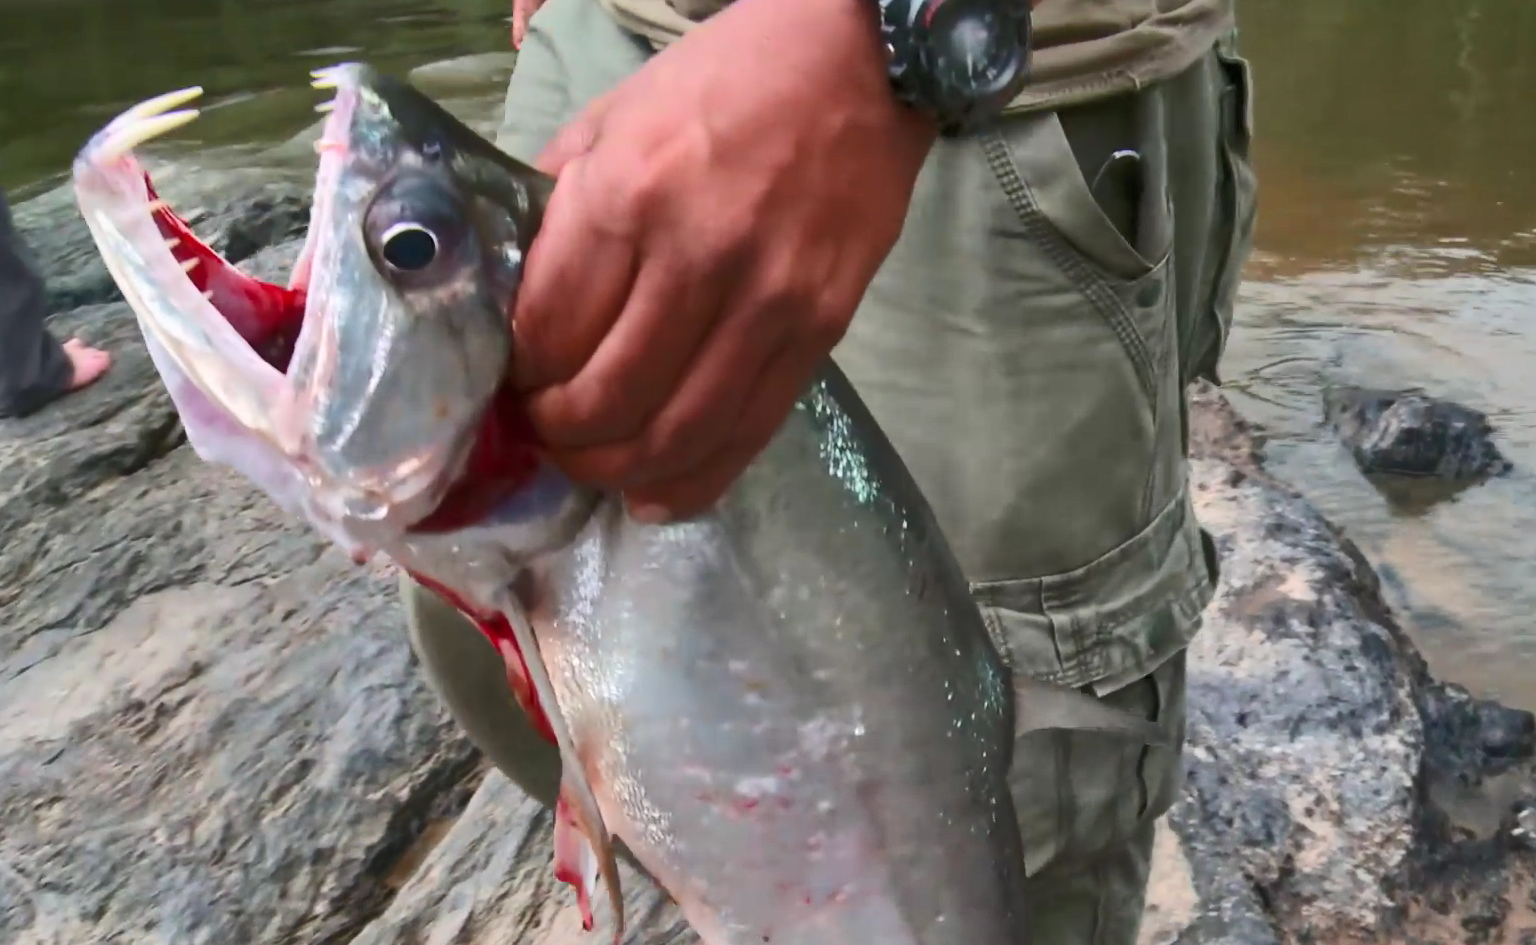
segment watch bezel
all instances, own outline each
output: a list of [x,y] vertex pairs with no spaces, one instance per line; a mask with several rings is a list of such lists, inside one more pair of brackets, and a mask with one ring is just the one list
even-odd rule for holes
[[[942,134],[959,134],[998,117],[1009,102],[1017,96],[1027,82],[1029,72],[1032,22],[1028,0],[878,0],[881,36],[888,56],[888,78],[897,97],[908,105],[930,113],[937,119]],[[987,89],[962,90],[938,73],[935,62],[938,52],[930,29],[941,9],[982,2],[1014,25],[1012,73],[997,80]],[[947,16],[943,22],[958,22]]]

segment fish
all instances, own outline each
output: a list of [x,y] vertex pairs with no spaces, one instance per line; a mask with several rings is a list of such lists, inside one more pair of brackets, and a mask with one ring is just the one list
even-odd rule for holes
[[361,562],[381,554],[469,615],[501,653],[514,695],[563,760],[553,848],[555,876],[572,886],[588,930],[599,885],[605,889],[616,943],[626,929],[614,845],[617,840],[673,898],[706,945],[821,945],[873,941],[889,945],[1028,944],[1023,848],[1007,777],[1018,735],[1044,729],[1080,729],[1157,745],[1167,741],[1154,723],[1009,669],[930,507],[888,438],[830,357],[768,445],[707,513],[659,526],[631,520],[619,495],[573,482],[542,454],[510,375],[515,332],[509,313],[556,181],[500,151],[411,85],[356,62],[315,71],[314,85],[327,91],[310,228],[287,285],[256,281],[208,249],[158,195],[135,150],[195,119],[197,88],[170,93],[128,109],[89,140],[72,167],[76,199],[108,268],[134,312],[153,360],[200,458],[232,469]]

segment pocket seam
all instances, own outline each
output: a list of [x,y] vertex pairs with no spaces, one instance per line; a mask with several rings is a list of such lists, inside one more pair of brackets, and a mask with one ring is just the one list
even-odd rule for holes
[[[1071,250],[1060,235],[1040,213],[1025,181],[1019,172],[1001,132],[991,129],[979,133],[979,140],[988,165],[1028,237],[1045,251],[1048,257],[1074,284],[1109,326],[1130,359],[1140,387],[1155,415],[1157,400],[1157,388],[1151,355],[1144,338],[1123,303],[1109,287],[1105,276],[1095,271],[1086,260]],[[1166,264],[1167,256],[1147,274]]]
[[[1152,745],[1142,745],[1136,763],[1136,776],[1139,792],[1139,799],[1136,820],[1137,826],[1143,821],[1151,807],[1154,790],[1150,773],[1148,769],[1153,750]],[[1166,717],[1167,697],[1164,685],[1160,678],[1160,673],[1166,665],[1166,660],[1163,665],[1156,668],[1149,675],[1154,701],[1153,713],[1150,721],[1161,730]]]
[[[1229,208],[1231,233],[1222,252],[1204,318],[1212,320],[1215,336],[1199,350],[1186,351],[1183,363],[1189,365],[1186,383],[1202,377],[1220,385],[1218,366],[1231,332],[1232,310],[1235,306],[1244,260],[1237,259],[1239,247],[1246,236],[1251,241],[1256,211],[1256,182],[1253,178],[1250,154],[1253,118],[1251,65],[1236,50],[1236,29],[1215,44],[1213,50],[1223,87],[1220,91],[1221,135],[1218,146],[1222,181],[1222,202]],[[1189,341],[1193,342],[1201,336],[1196,332]]]
[[[1181,733],[1169,731],[1169,707],[1173,682],[1179,671],[1177,660],[1187,660],[1187,650],[1168,657],[1149,674],[1157,703],[1154,724],[1165,734],[1174,738],[1174,744],[1164,747],[1143,745],[1137,765],[1137,777],[1142,793],[1142,804],[1136,822],[1138,828],[1162,815],[1177,798],[1183,778],[1179,765],[1183,754],[1183,741]],[[1150,768],[1159,751],[1171,752],[1174,769],[1170,776],[1174,783],[1168,798],[1160,795],[1161,781]]]

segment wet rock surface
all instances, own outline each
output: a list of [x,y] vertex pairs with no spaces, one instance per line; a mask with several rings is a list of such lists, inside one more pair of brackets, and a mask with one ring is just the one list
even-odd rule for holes
[[430,825],[459,812],[480,777],[478,757],[422,683],[406,645],[390,574],[355,567],[238,480],[191,455],[124,302],[77,307],[53,320],[63,335],[75,331],[111,348],[117,361],[103,382],[24,419],[0,423],[0,824],[0,943],[169,942],[346,942],[393,899],[392,874]]
[[[356,568],[234,476],[193,457],[124,306],[96,284],[54,322],[113,349],[117,362],[104,382],[21,421],[0,421],[0,911],[0,943],[150,942],[483,945],[587,943],[570,891],[550,875],[550,817],[484,764],[418,677],[386,568]],[[1374,571],[1308,501],[1264,471],[1261,436],[1211,390],[1197,394],[1191,416],[1197,510],[1223,552],[1222,584],[1190,656],[1189,774],[1185,794],[1159,828],[1143,943],[1516,943],[1536,939],[1536,790],[1533,718],[1435,682],[1382,603]],[[247,242],[249,270],[281,278],[296,252],[292,222],[260,223],[274,206],[234,198],[197,229]],[[52,281],[89,286],[92,248],[72,210],[42,200],[17,213],[58,238],[40,249]],[[663,943],[694,938],[667,898],[624,865],[631,942]]]
[[1382,601],[1378,579],[1357,548],[1296,491],[1264,472],[1262,437],[1214,390],[1196,392],[1192,415],[1193,479],[1199,518],[1218,543],[1223,568],[1219,590],[1190,653],[1186,792],[1167,817],[1178,850],[1162,862],[1187,863],[1194,899],[1172,922],[1153,892],[1144,942],[1515,942],[1536,928],[1530,880],[1536,861],[1513,832],[1536,789],[1530,758],[1536,745],[1536,720],[1528,713],[1472,698],[1463,688],[1436,682]]
[[1493,441],[1494,430],[1486,414],[1470,407],[1432,397],[1420,388],[1396,391],[1342,386],[1325,393],[1324,415],[1365,475],[1376,477],[1400,477],[1436,480],[1446,484],[1465,484],[1509,471],[1510,466]]

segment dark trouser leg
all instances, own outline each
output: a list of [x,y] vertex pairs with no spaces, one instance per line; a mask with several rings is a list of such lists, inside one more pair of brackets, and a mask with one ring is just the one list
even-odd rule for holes
[[64,393],[72,377],[71,364],[61,345],[45,328],[46,304],[43,284],[16,232],[4,195],[0,192],[0,416],[18,416],[31,413]]

